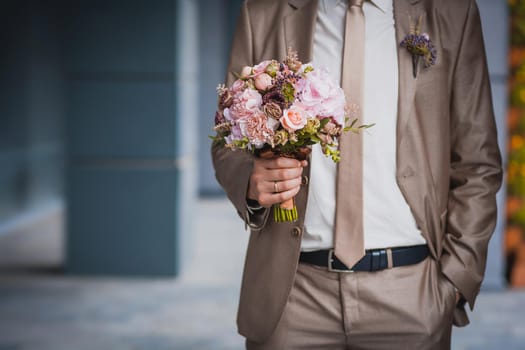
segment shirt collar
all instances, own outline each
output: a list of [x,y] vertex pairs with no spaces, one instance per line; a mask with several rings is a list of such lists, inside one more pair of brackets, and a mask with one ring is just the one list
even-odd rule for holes
[[[393,4],[392,5],[393,0],[367,0],[383,12],[385,12],[389,9],[392,8]],[[335,2],[332,0],[323,0],[323,5],[326,10],[326,7],[331,5],[335,7],[340,6],[340,5],[347,6],[348,0],[338,0]]]
[[393,0],[368,0],[372,3],[379,9],[383,12],[385,12],[393,7]]
[[347,3],[347,0],[336,0],[338,1],[330,0],[321,0],[321,3],[325,12],[328,7],[336,8],[334,7],[342,6],[346,7]]

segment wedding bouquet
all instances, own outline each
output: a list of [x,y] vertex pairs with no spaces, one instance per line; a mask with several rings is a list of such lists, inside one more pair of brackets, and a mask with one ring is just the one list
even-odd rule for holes
[[[299,60],[296,52],[290,50],[282,63],[275,60],[266,60],[252,67],[244,67],[237,80],[229,87],[218,85],[218,109],[215,116],[215,135],[212,139],[230,149],[249,151],[260,157],[269,158],[281,156],[305,160],[311,151],[310,146],[319,143],[324,154],[335,162],[339,161],[338,139],[344,131],[356,132],[371,125],[357,125],[356,114],[359,106],[347,104],[343,90],[331,79],[326,69],[303,63]],[[274,206],[274,218],[276,222],[295,221],[299,217],[293,199]]]

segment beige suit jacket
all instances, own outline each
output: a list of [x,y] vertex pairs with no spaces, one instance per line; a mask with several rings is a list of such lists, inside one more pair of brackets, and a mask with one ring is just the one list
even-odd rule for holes
[[[397,131],[397,182],[430,248],[432,258],[438,261],[442,272],[460,291],[472,308],[484,275],[488,242],[496,222],[496,204],[495,195],[501,184],[502,172],[491,99],[491,95],[478,8],[474,0],[393,0],[397,41],[401,42],[409,32],[409,16],[416,18],[423,16],[422,32],[427,32],[437,49],[437,63],[429,68],[420,68],[417,77],[413,76],[411,54],[399,46],[399,93]],[[247,153],[212,147],[213,159],[217,179],[241,216],[251,228],[244,270],[238,314],[239,332],[251,340],[262,341],[271,335],[282,313],[292,286],[299,258],[308,187],[306,180],[296,198],[300,220],[294,223],[274,223],[267,213],[251,218],[246,209],[246,192],[253,165],[253,156]],[[229,85],[234,79],[232,72],[239,72],[244,65],[253,65],[265,59],[283,59],[288,46],[296,49],[304,63],[311,59],[318,0],[250,0],[243,4],[232,47],[228,80]],[[455,311],[455,325],[464,325],[469,322],[462,306]],[[305,171],[305,181],[309,172],[308,167]]]

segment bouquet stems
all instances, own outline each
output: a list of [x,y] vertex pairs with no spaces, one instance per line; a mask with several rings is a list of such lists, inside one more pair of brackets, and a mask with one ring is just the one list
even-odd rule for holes
[[[278,223],[283,222],[294,222],[298,220],[298,212],[297,208],[295,204],[295,198],[291,198],[279,204],[273,205],[274,221]],[[272,149],[266,148],[259,151],[258,154],[259,157],[267,159],[271,159],[279,156],[284,157],[291,158],[299,160],[306,160],[311,152],[311,147],[304,146],[299,148],[293,152],[285,153],[279,153]]]
[[294,198],[293,198],[284,202],[277,204],[273,206],[274,218],[274,222],[294,222],[298,220],[298,214],[297,209]]

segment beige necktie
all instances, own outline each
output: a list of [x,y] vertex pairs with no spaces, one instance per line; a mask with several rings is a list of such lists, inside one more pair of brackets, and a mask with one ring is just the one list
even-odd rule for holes
[[[342,135],[340,142],[341,160],[338,165],[337,178],[335,231],[335,254],[349,269],[364,256],[363,217],[363,196],[362,135],[349,132]],[[346,18],[342,74],[341,81],[348,103],[359,105],[358,117],[362,123],[361,113],[364,100],[364,79],[365,19],[362,7],[364,0],[349,0]]]

